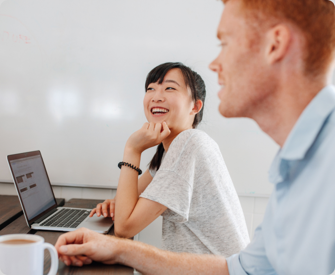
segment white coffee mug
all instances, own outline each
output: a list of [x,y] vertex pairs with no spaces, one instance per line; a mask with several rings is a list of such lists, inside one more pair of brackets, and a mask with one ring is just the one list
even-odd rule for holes
[[0,274],[9,275],[43,275],[44,255],[44,250],[48,248],[51,258],[51,267],[48,275],[53,275],[57,274],[58,266],[58,257],[55,247],[48,243],[44,243],[44,239],[41,236],[24,234],[12,234],[8,235],[4,235],[0,237]]

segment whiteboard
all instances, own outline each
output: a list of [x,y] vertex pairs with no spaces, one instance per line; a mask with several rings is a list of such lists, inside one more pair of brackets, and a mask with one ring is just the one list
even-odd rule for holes
[[[248,119],[225,119],[219,115],[217,93],[219,89],[216,75],[207,68],[219,51],[216,29],[223,9],[222,1],[194,0],[124,0],[120,1],[114,0],[4,0],[0,7],[0,123],[1,127],[0,166],[0,182],[11,182],[5,155],[35,150],[41,150],[52,184],[66,184],[116,187],[119,175],[118,162],[122,160],[124,146],[128,137],[146,121],[143,110],[144,83],[147,73],[154,67],[162,63],[180,61],[197,71],[205,80],[208,94],[205,105],[204,120],[200,128],[208,133],[219,145],[238,193],[270,194],[272,187],[267,178],[267,172],[278,147],[271,139],[262,132],[254,122]],[[142,155],[141,168],[145,170],[155,150],[150,148]]]

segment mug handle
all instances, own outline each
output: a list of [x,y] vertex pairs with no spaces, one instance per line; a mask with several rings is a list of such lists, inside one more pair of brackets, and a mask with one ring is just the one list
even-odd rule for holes
[[48,275],[56,275],[58,270],[58,255],[56,250],[54,246],[48,243],[44,243],[43,246],[44,249],[42,250],[48,249],[50,254],[51,260],[51,267],[49,272]]

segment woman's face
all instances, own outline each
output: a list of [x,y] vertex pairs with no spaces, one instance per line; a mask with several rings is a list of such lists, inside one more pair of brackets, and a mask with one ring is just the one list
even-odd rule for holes
[[162,84],[158,84],[158,82],[149,84],[143,101],[145,114],[148,122],[159,123],[166,122],[171,131],[181,131],[192,128],[194,117],[197,112],[192,96],[190,88],[185,83],[183,75],[180,69],[176,68],[170,70],[165,76]]

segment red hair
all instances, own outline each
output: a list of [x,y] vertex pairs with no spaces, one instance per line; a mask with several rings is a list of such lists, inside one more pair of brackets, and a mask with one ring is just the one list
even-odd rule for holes
[[[272,23],[281,20],[292,23],[301,31],[305,39],[305,48],[303,58],[304,58],[305,72],[308,74],[317,75],[326,73],[334,57],[335,49],[335,8],[333,3],[328,0],[240,0],[242,3],[242,9],[250,14],[258,27],[270,26],[265,22]],[[224,4],[230,0],[223,0]]]

